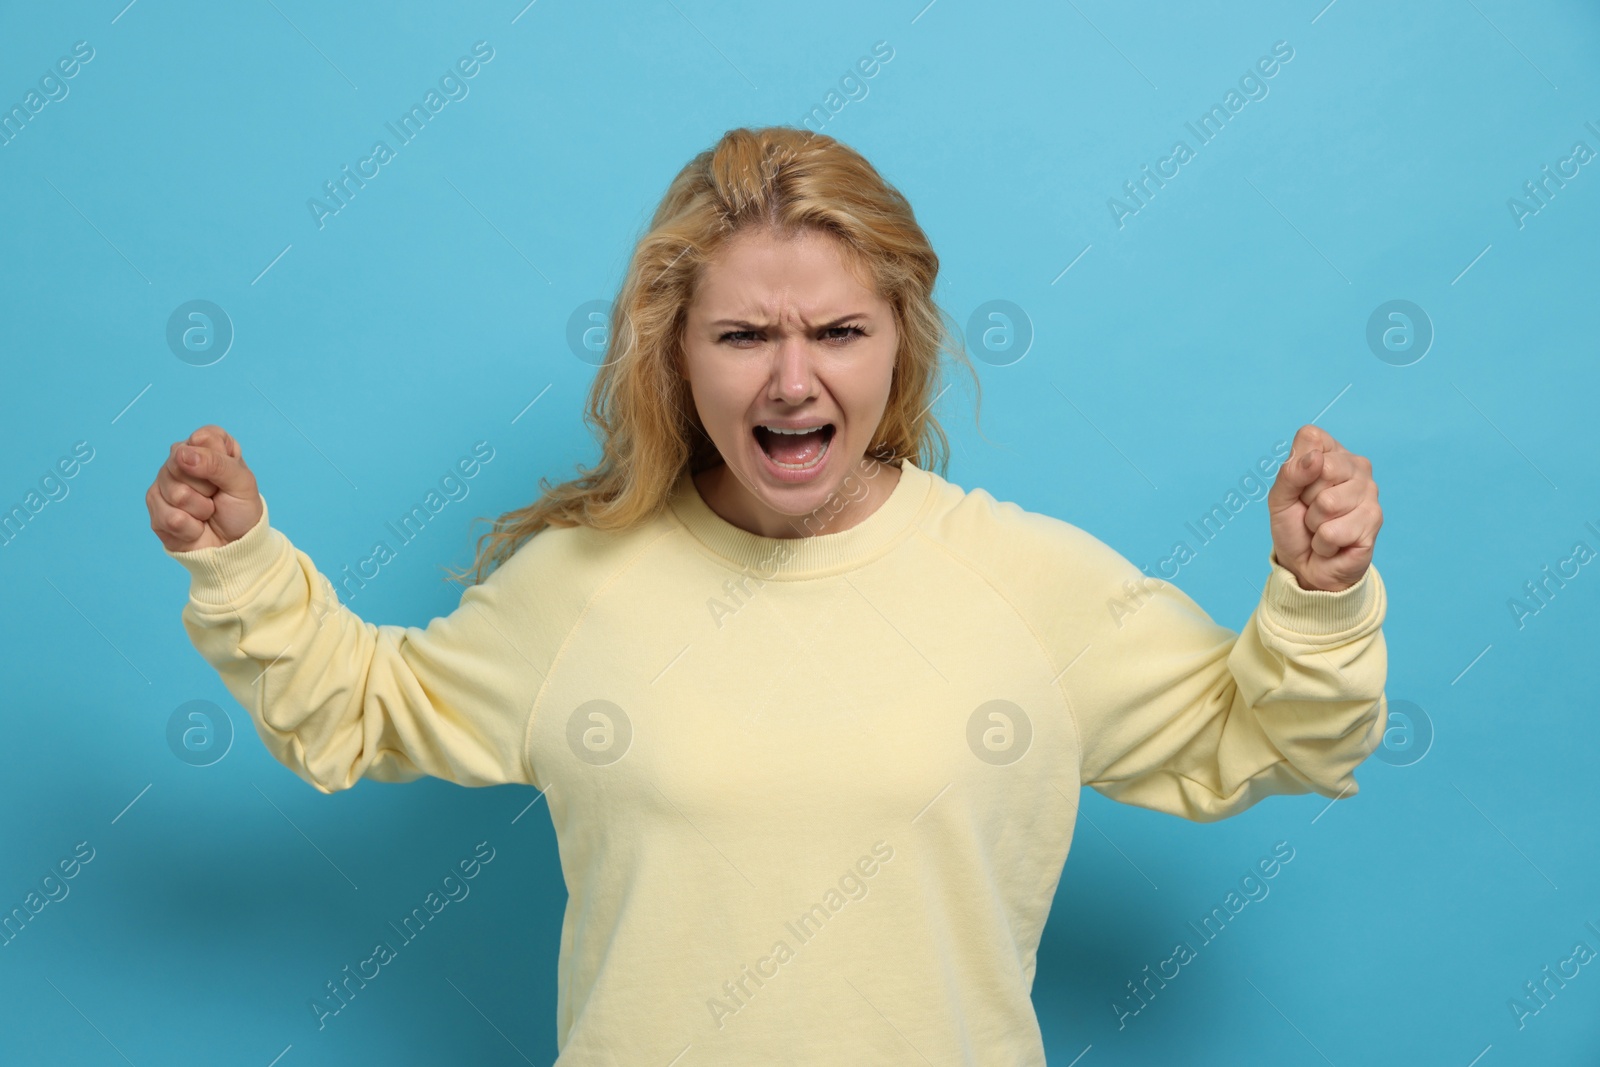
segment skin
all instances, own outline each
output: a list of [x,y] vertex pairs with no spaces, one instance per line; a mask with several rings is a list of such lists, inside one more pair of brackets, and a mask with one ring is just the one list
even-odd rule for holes
[[209,424],[199,428],[185,440],[173,443],[145,497],[152,529],[165,548],[177,552],[216,547],[235,541],[255,525],[264,509],[254,475],[244,463],[239,443],[219,426]]
[[[898,484],[900,469],[865,457],[887,405],[898,340],[892,308],[867,280],[852,274],[834,236],[812,229],[787,237],[762,229],[739,232],[705,265],[687,312],[682,342],[683,366],[699,416],[723,461],[695,476],[696,485],[710,510],[735,526],[765,537],[786,538],[839,532],[858,524],[878,508]],[[820,477],[799,485],[775,479],[766,468],[752,431],[757,424],[779,421],[823,420],[836,427]],[[819,529],[803,521],[835,495],[846,503]],[[847,493],[840,488],[854,474]]]
[[1294,574],[1302,589],[1338,591],[1355,584],[1368,570],[1383,517],[1369,459],[1346,450],[1331,434],[1311,423],[1297,430],[1289,459],[1281,466],[1267,499],[1275,559]]

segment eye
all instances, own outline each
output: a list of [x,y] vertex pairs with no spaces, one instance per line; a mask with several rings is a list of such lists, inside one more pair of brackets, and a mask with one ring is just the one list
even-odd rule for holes
[[[824,339],[836,342],[847,342],[856,337],[866,337],[864,329],[854,323],[826,328],[823,332]],[[745,347],[756,339],[759,331],[749,330],[735,330],[725,332],[718,336],[719,343],[732,343],[738,347]]]

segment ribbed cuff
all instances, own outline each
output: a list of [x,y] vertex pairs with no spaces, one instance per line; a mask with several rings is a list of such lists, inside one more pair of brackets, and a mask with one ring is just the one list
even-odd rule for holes
[[1269,551],[1270,574],[1261,600],[1269,621],[1278,629],[1309,636],[1329,636],[1346,632],[1366,622],[1377,605],[1380,579],[1372,565],[1357,582],[1344,590],[1336,591],[1302,589],[1293,573],[1276,560],[1275,551]]
[[194,601],[223,607],[237,603],[253,590],[262,577],[280,558],[288,548],[287,538],[270,526],[267,502],[262,495],[263,512],[255,525],[238,539],[227,544],[183,552],[175,552],[163,546],[163,550],[186,569],[191,576],[190,595]]

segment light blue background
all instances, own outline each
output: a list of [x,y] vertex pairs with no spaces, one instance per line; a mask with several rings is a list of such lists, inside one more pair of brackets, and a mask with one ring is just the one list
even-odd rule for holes
[[[1243,4],[718,2],[328,5],[286,0],[232,4],[98,2],[6,8],[0,42],[0,105],[9,108],[79,39],[96,55],[0,154],[4,406],[0,502],[8,510],[80,439],[95,457],[1,554],[4,770],[0,777],[0,907],[9,911],[82,839],[96,856],[0,954],[0,1060],[9,1063],[542,1063],[554,1059],[556,954],[564,892],[548,817],[530,788],[468,790],[435,780],[321,796],[272,760],[178,622],[187,582],[150,533],[143,495],[172,442],[213,421],[240,439],[282,529],[330,575],[355,561],[479,439],[497,450],[470,488],[351,603],[368,621],[423,624],[459,598],[438,567],[468,563],[481,517],[520,506],[595,453],[580,413],[594,371],[565,341],[572,310],[613,293],[633,242],[674,172],[730,126],[799,122],[880,39],[895,55],[823,129],[862,151],[911,201],[943,261],[938,296],[957,323],[997,298],[1023,308],[1035,339],[1022,360],[982,370],[983,435],[961,376],[937,407],[955,443],[949,479],[1081,525],[1141,565],[1152,564],[1272,446],[1312,419],[1374,463],[1386,519],[1375,557],[1388,586],[1389,700],[1420,706],[1436,734],[1424,759],[1367,762],[1358,798],[1278,797],[1223,823],[1198,826],[1087,793],[1041,954],[1034,994],[1052,1064],[1581,1064],[1600,1056],[1600,966],[1588,965],[1520,1029],[1507,1002],[1600,928],[1598,566],[1588,565],[1520,629],[1506,603],[1581,540],[1600,551],[1594,327],[1600,165],[1589,164],[1520,228],[1506,203],[1581,140],[1600,150],[1599,15],[1577,0],[1533,7],[1504,0]],[[320,1033],[306,1004],[483,839],[497,852],[460,901]],[[304,205],[480,39],[495,58],[323,229]],[[1175,580],[1222,623],[1242,627],[1268,571],[1265,503],[1253,502]],[[1270,889],[1121,1030],[1111,1005],[1281,840],[1296,850]],[[1295,57],[1121,229],[1106,202],[1177,139],[1280,39]],[[167,349],[167,318],[193,298],[220,304],[237,333],[225,359],[197,368]],[[234,747],[208,768],[179,761],[164,737],[173,709],[200,698],[228,709]],[[1424,359],[1394,367],[1367,347],[1367,317],[1391,298],[1420,304],[1437,334]]]

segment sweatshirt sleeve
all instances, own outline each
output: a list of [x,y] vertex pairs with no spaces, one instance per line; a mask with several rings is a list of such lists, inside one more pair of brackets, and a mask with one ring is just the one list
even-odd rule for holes
[[1386,650],[1381,628],[1387,605],[1384,585],[1376,566],[1343,591],[1305,590],[1269,551],[1269,573],[1258,604],[1239,634],[1213,621],[1191,598],[1169,582],[1146,576],[1113,549],[1082,533],[1084,572],[1079,573],[1084,629],[1077,630],[1067,657],[1082,653],[1061,679],[1080,732],[1083,782],[1112,799],[1203,823],[1242,812],[1269,795],[1315,792],[1334,799],[1358,793],[1353,770],[1380,745],[1386,720]]
[[531,781],[522,742],[540,675],[512,639],[524,631],[518,615],[526,598],[515,595],[513,558],[464,593],[456,610],[421,627],[366,623],[339,601],[331,582],[271,523],[264,512],[256,526],[228,545],[185,552],[165,551],[190,573],[190,590],[181,618],[190,640],[249,714],[270,754],[323,794],[350,788],[361,778],[400,783],[431,775],[466,786]]

